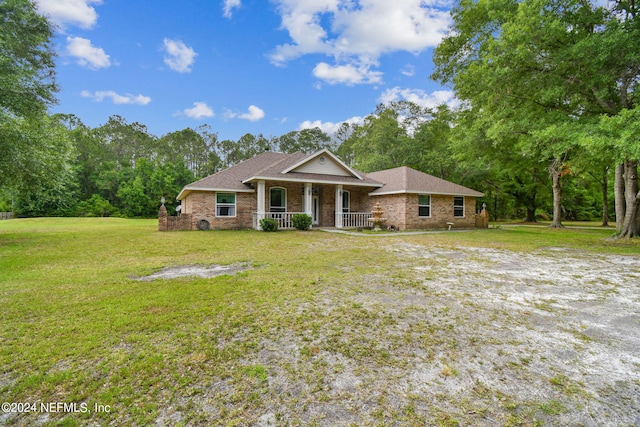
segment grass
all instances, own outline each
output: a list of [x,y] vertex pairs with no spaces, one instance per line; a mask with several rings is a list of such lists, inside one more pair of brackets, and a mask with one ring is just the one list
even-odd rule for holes
[[[420,338],[416,348],[428,358],[440,347],[447,349],[447,360],[456,360],[450,325],[431,323],[405,331],[401,327],[405,320],[358,298],[373,291],[379,299],[394,297],[377,284],[387,283],[412,289],[416,282],[389,273],[397,270],[397,261],[376,239],[318,232],[281,232],[231,231],[159,233],[154,220],[53,218],[0,221],[0,400],[4,402],[84,402],[93,410],[84,413],[0,414],[0,421],[10,425],[74,425],[97,424],[136,425],[246,425],[268,415],[280,425],[332,424],[317,413],[310,415],[297,408],[326,407],[329,414],[341,402],[368,386],[354,378],[374,378],[377,372],[407,367],[413,358],[403,349]],[[556,246],[611,253],[638,253],[638,242],[604,240],[611,230],[553,230],[516,227],[507,229],[390,237],[383,240],[448,246],[465,245],[527,251]],[[164,267],[188,264],[212,264],[251,263],[252,269],[235,275],[209,279],[189,278],[140,282],[130,278],[152,273]],[[420,401],[407,400],[398,405],[372,403],[367,410],[384,424],[412,420],[424,424],[429,414],[417,413]],[[459,416],[439,409],[432,411],[439,425],[457,425]],[[440,373],[446,378],[462,375],[454,365],[445,364]],[[347,385],[337,396],[328,378],[343,378]],[[561,413],[563,408],[555,403],[541,408],[547,414]],[[391,401],[384,389],[374,392],[377,402]],[[94,412],[94,405],[110,409]]]

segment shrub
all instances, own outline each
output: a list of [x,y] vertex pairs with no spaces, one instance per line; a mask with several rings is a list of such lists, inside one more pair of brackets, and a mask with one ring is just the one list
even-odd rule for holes
[[274,232],[278,230],[278,221],[274,219],[270,218],[264,218],[260,220],[260,224],[261,228],[263,231],[267,231]]
[[308,230],[312,223],[312,219],[309,215],[305,214],[294,214],[292,217],[292,223],[294,227],[300,230]]
[[95,194],[87,200],[80,202],[78,206],[78,214],[81,216],[85,216],[108,217],[117,214],[117,210],[110,204],[111,203],[99,195]]

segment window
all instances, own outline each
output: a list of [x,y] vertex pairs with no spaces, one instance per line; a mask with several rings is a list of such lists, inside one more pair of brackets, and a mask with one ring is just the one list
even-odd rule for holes
[[418,197],[418,201],[419,217],[430,217],[430,195],[419,195]]
[[286,212],[286,190],[283,188],[279,188],[275,187],[270,189],[270,212]]
[[454,217],[464,217],[464,197],[460,196],[455,196],[454,199]]
[[216,193],[216,216],[221,217],[236,217],[236,197],[235,193]]
[[350,211],[350,193],[347,191],[343,191],[342,194],[342,209],[343,213],[349,213]]

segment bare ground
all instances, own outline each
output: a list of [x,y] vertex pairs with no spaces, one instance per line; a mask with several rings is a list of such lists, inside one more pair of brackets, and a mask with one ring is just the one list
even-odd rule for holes
[[[299,306],[300,321],[309,323],[305,332],[275,331],[261,341],[259,351],[242,362],[245,366],[261,366],[268,375],[260,396],[260,411],[246,414],[247,425],[462,425],[485,426],[508,425],[640,426],[640,257],[602,255],[556,248],[527,253],[465,247],[442,248],[398,242],[386,243],[390,256],[398,257],[396,270],[364,277],[359,282],[324,287],[321,301]],[[223,383],[210,391],[215,399],[220,399],[234,387]]]
[[191,277],[210,278],[222,275],[234,275],[239,272],[252,268],[246,264],[233,264],[231,265],[212,265],[208,266],[198,265],[186,265],[164,268],[159,271],[147,276],[137,277],[131,277],[132,279],[140,281],[151,281],[159,279],[165,280],[178,278],[181,277]]

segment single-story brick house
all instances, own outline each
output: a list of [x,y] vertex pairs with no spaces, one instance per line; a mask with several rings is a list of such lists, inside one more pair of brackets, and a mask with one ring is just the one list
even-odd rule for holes
[[259,228],[261,218],[273,218],[278,220],[281,228],[292,228],[291,217],[296,213],[305,213],[312,217],[312,226],[343,228],[368,227],[372,209],[378,201],[387,221],[385,225],[401,229],[447,228],[452,223],[455,228],[476,228],[476,198],[484,196],[481,192],[406,167],[402,167],[365,174],[348,166],[326,148],[314,154],[265,152],[222,171],[185,186],[176,198],[181,201],[181,213],[179,217],[164,217],[164,225],[161,208],[160,230],[210,228],[216,229]]

